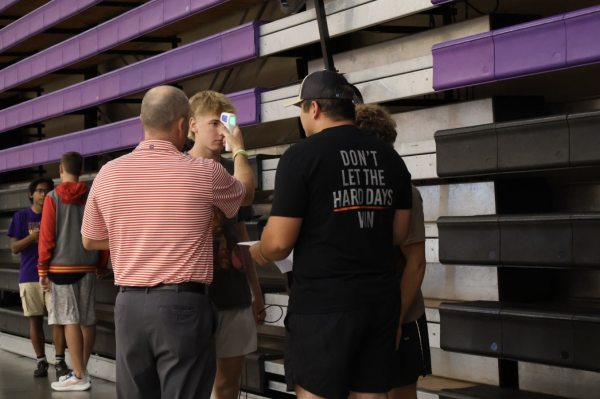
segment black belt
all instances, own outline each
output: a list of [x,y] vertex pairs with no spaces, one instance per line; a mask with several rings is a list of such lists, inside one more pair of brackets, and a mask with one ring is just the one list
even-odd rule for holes
[[130,286],[120,286],[119,290],[120,292],[135,291],[143,291],[147,292],[156,291],[173,291],[178,292],[182,291],[187,292],[193,292],[197,293],[206,294],[206,287],[207,287],[204,283],[186,282],[187,283],[173,284],[159,284],[155,286],[150,287]]

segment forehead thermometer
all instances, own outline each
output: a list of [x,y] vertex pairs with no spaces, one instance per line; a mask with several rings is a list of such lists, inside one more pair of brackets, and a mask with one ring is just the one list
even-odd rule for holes
[[[222,112],[220,119],[221,121],[225,126],[228,130],[230,134],[232,134],[234,129],[237,124],[237,119],[235,115],[236,114]],[[231,150],[227,142],[226,143],[225,150],[227,151],[231,151]]]

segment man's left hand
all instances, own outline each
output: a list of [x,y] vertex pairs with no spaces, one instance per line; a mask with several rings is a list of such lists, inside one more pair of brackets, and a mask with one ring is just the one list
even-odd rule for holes
[[96,271],[96,275],[98,279],[102,279],[106,277],[109,273],[109,270],[107,269],[102,269],[104,270],[97,269]]
[[261,295],[258,297],[253,299],[252,304],[252,308],[255,321],[256,325],[262,325],[266,316],[266,313],[264,301]]
[[46,275],[45,277],[41,277],[39,278],[39,282],[41,287],[44,292],[49,292],[50,290],[50,281],[48,277]]

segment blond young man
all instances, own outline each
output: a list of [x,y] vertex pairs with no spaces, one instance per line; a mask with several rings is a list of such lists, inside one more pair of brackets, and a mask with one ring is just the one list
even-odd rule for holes
[[[213,394],[216,399],[236,399],[240,388],[240,379],[246,355],[257,350],[257,336],[256,325],[261,324],[264,317],[264,303],[254,263],[247,248],[238,246],[236,243],[249,240],[245,222],[254,216],[253,206],[244,206],[233,218],[228,218],[217,207],[213,207],[213,223],[212,227],[213,239],[214,277],[208,291],[209,297],[217,307],[219,316],[216,339],[217,372],[213,389]],[[234,172],[234,161],[220,156],[225,147],[223,131],[225,128],[219,119],[222,112],[234,113],[238,112],[226,95],[212,91],[203,91],[193,96],[190,100],[191,112],[189,138],[194,141],[194,146],[188,153],[195,158],[208,158],[220,163],[232,176]]]
[[[420,289],[424,277],[426,265],[425,250],[425,229],[424,224],[423,201],[418,189],[413,185],[412,190],[413,207],[411,211],[411,219],[408,237],[400,247],[396,247],[397,273],[400,282],[402,302],[400,321],[398,332],[399,346],[395,354],[395,364],[394,387],[388,394],[388,399],[417,399],[417,381],[419,377],[431,374],[431,361],[430,348],[423,295]],[[397,136],[396,123],[386,109],[378,105],[357,105],[356,110],[356,125],[363,131],[372,135],[393,146]]]

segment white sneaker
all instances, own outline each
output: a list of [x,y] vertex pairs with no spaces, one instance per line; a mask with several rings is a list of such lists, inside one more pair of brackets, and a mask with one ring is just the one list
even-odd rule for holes
[[[89,374],[88,370],[85,370],[85,376],[89,381],[90,384],[92,384],[92,380],[89,378]],[[69,375],[68,373],[67,375],[61,376],[59,379],[59,381],[64,381]]]
[[73,372],[71,372],[62,379],[58,381],[51,384],[52,389],[59,391],[83,391],[89,389],[91,385],[89,377],[86,373],[82,379],[77,378]]

